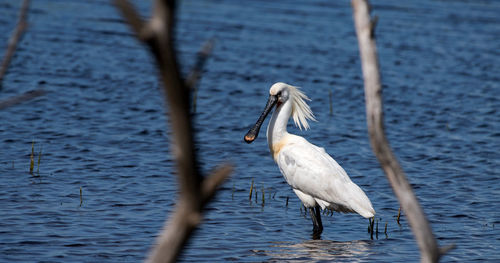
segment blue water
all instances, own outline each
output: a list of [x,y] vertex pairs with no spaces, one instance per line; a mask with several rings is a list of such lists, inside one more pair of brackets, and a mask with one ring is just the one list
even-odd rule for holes
[[[234,173],[207,209],[203,223],[180,258],[188,262],[253,261],[419,262],[419,253],[404,213],[398,226],[396,219],[399,206],[371,150],[366,130],[364,98],[358,53],[349,1],[192,1],[180,4],[177,37],[183,71],[187,72],[195,60],[195,54],[206,39],[215,38],[214,54],[207,63],[199,89],[195,125],[199,158],[205,174],[222,161],[231,161],[235,167]],[[18,48],[0,92],[0,100],[37,88],[47,91],[44,96],[0,111],[0,262],[136,262],[144,259],[176,200],[175,168],[169,149],[169,132],[152,58],[131,33],[114,7],[106,0],[81,1],[73,0],[57,1],[33,0],[29,16],[30,26]],[[500,262],[500,256],[500,15],[500,1],[374,1],[374,11],[379,17],[376,33],[384,88],[386,126],[389,139],[431,223],[440,245],[456,244],[457,248],[443,258],[442,262]],[[354,181],[364,189],[377,211],[380,232],[372,237],[367,233],[368,220],[356,215],[324,215],[322,240],[311,241],[312,224],[271,158],[263,134],[250,146],[241,139],[265,105],[268,89],[277,80],[302,87],[312,100],[310,104],[318,120],[309,131],[290,130],[325,148],[345,169]],[[22,1],[0,0],[0,50],[4,50]],[[28,173],[32,141],[35,151],[35,177]],[[149,15],[150,1],[134,1],[144,16]],[[249,189],[253,179],[257,192],[249,202]],[[331,115],[329,100],[330,91],[333,99]],[[42,154],[39,167],[37,163],[40,150]]]

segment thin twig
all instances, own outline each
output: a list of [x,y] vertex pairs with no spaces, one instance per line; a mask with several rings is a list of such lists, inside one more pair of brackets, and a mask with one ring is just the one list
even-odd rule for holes
[[18,42],[22,39],[23,34],[27,27],[27,13],[29,5],[29,0],[24,0],[20,9],[19,17],[17,25],[10,38],[8,44],[3,60],[0,66],[0,90],[2,86],[3,79],[11,60],[14,53],[17,47]]
[[376,21],[371,19],[369,3],[365,0],[352,0],[353,14],[360,52],[364,82],[368,130],[373,151],[380,163],[405,213],[419,246],[421,254],[421,262],[438,262],[441,255],[438,245],[430,226],[420,205],[400,165],[390,147],[387,139],[385,135],[383,114],[382,97],[382,90],[376,46],[374,33]]
[[251,201],[253,191],[254,179],[252,178],[250,189],[249,194],[249,200]]
[[216,191],[221,184],[228,178],[229,174],[231,174],[233,170],[233,166],[230,164],[225,164],[218,167],[213,171],[211,172],[209,176],[205,177],[202,183],[201,189],[202,197],[202,206],[206,205],[213,197]]
[[188,76],[187,81],[186,79],[186,84],[190,89],[194,89],[195,88],[200,77],[205,63],[212,52],[214,44],[214,40],[212,39],[208,39],[203,45],[200,50],[197,54],[196,62],[195,62],[194,66]]
[[82,187],[80,187],[80,202],[79,207],[81,207],[83,203],[83,198]]
[[33,175],[34,163],[34,146],[35,142],[33,138],[31,151],[30,158],[30,163],[29,172],[32,176]]
[[214,39],[211,39],[206,41],[197,55],[197,60],[186,81],[186,86],[192,90],[192,112],[196,114],[198,87],[197,83],[198,83],[201,76],[204,65],[207,59],[210,55],[212,51],[214,43]]
[[132,4],[128,1],[115,0],[114,3],[116,7],[120,10],[121,10],[122,15],[125,19],[128,24],[134,32],[138,38],[142,40],[141,36],[141,32],[144,28],[144,22],[143,20]]
[[401,207],[399,207],[398,211],[397,220],[396,220],[399,226],[400,224],[401,226],[400,221],[401,211]]
[[0,110],[10,107],[15,105],[35,98],[44,95],[45,93],[44,91],[40,89],[35,89],[37,90],[32,90],[24,93],[20,95],[14,96],[2,101],[0,101]]

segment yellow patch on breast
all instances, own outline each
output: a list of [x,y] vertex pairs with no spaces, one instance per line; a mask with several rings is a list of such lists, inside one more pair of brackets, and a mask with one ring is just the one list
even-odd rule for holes
[[277,161],[277,158],[279,153],[282,149],[288,142],[286,136],[276,143],[273,143],[271,147],[270,145],[270,151],[272,155],[274,160]]

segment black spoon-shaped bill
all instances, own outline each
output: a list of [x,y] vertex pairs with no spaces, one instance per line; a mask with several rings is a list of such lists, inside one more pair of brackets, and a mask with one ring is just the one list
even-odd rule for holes
[[256,123],[248,132],[244,137],[245,142],[250,143],[252,143],[257,137],[263,122],[278,100],[277,96],[271,95],[270,95],[264,110],[260,116]]

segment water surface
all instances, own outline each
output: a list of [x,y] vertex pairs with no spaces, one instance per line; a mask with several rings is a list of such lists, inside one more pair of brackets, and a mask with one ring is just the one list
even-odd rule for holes
[[[216,45],[200,83],[195,121],[200,162],[205,173],[226,159],[235,165],[235,172],[208,208],[202,226],[187,246],[180,260],[189,262],[252,261],[419,262],[418,250],[404,214],[398,226],[396,219],[399,206],[370,148],[366,129],[363,87],[350,4],[346,1],[181,1],[177,37],[183,71],[188,71],[200,46],[207,38],[215,38]],[[40,87],[49,92],[43,97],[0,111],[0,262],[135,262],[143,260],[176,200],[175,170],[169,150],[169,132],[152,58],[131,33],[109,1],[41,1],[32,1],[29,17],[30,26],[13,60],[0,95],[0,100]],[[498,169],[500,162],[500,78],[500,4],[496,1],[388,1],[376,1],[373,7],[379,18],[376,34],[384,88],[384,97],[388,137],[430,221],[440,244],[456,244],[457,248],[443,258],[443,262],[500,262],[500,177]],[[311,221],[301,210],[301,205],[280,174],[268,151],[264,133],[251,146],[242,142],[243,135],[256,120],[265,104],[270,85],[279,80],[302,87],[312,100],[310,104],[318,120],[309,131],[290,130],[325,148],[345,169],[354,181],[364,189],[377,211],[379,234],[371,238],[367,231],[368,220],[356,215],[323,216],[324,230],[321,240],[311,241]],[[20,2],[3,0],[0,4],[0,50],[4,50],[7,38],[14,26]],[[28,173],[31,144],[35,140],[35,159],[42,152],[38,178]],[[150,1],[135,1],[142,14],[149,15]],[[247,200],[252,179],[258,192]],[[328,99],[330,91],[333,96],[332,115]],[[382,232],[387,222],[387,236]]]

